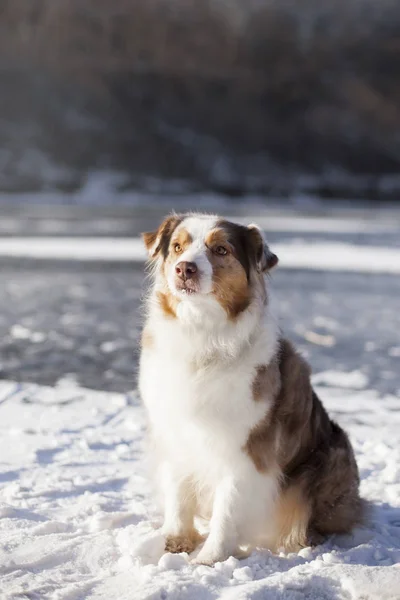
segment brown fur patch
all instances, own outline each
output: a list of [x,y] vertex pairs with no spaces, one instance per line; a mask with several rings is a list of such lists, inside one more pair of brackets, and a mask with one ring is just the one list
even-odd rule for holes
[[269,414],[267,413],[263,420],[251,430],[244,449],[253,462],[257,470],[261,473],[269,471],[272,465],[276,464],[275,438],[272,430],[272,425]]
[[311,503],[304,494],[300,486],[290,486],[283,490],[277,504],[277,508],[275,516],[278,534],[275,550],[283,547],[288,552],[293,552],[298,551],[303,547],[307,546],[309,542],[308,537],[309,520],[311,513]]
[[242,312],[248,308],[250,302],[251,296],[246,276],[234,258],[227,258],[224,265],[218,265],[216,260],[211,260],[213,267],[213,290],[216,298],[231,319],[237,318]]
[[142,235],[146,247],[152,259],[156,258],[161,253],[164,258],[167,258],[171,237],[177,226],[183,221],[183,216],[173,215],[170,216],[166,217],[159,227],[157,231],[144,233]]
[[194,529],[185,535],[172,536],[167,536],[165,544],[165,552],[178,553],[184,552],[189,553],[193,552],[198,545],[203,541],[203,537],[197,532],[198,531]]
[[[242,263],[238,258],[238,254],[233,241],[225,230],[221,228],[217,228],[212,230],[206,239],[206,244],[209,249],[208,256],[213,269],[213,290],[215,297],[228,314],[229,318],[234,319],[249,306],[251,295],[251,291],[248,278],[247,273]],[[215,251],[218,246],[224,246],[228,251],[226,255],[219,255]]]
[[273,410],[275,401],[280,389],[281,381],[278,359],[274,359],[267,365],[261,365],[256,368],[256,375],[252,384],[252,390],[253,398],[256,402],[268,400],[273,404],[272,411],[267,411],[266,415],[262,421],[251,431],[246,444],[245,450],[252,460],[256,468],[260,472],[265,472],[269,470],[271,466],[276,464],[276,440],[277,432],[273,417]]
[[193,241],[192,237],[188,231],[183,227],[181,227],[171,239],[171,245],[175,244],[179,244],[183,250],[181,251],[185,251],[192,242]]
[[210,235],[213,236],[216,244],[221,243],[228,243],[236,259],[242,266],[248,279],[250,278],[251,256],[249,241],[250,241],[249,231],[247,227],[233,223],[221,219],[217,224],[217,226]]
[[250,241],[251,255],[256,264],[258,272],[267,272],[278,264],[278,258],[275,254],[271,252],[268,246],[265,242],[259,229],[256,225],[251,225],[247,227]]
[[253,381],[252,388],[253,397],[256,402],[269,398],[274,399],[279,391],[280,385],[280,377],[279,368],[277,360],[273,360],[269,365],[259,365],[256,369],[256,375]]
[[273,268],[278,262],[277,256],[271,252],[262,235],[257,226],[251,225],[247,227],[233,223],[221,219],[218,223],[219,229],[225,232],[226,237],[229,243],[233,246],[236,257],[242,265],[249,280],[251,270],[255,269],[259,272],[266,272]]
[[169,318],[176,318],[176,312],[178,301],[173,295],[167,292],[166,293],[162,292],[157,292],[157,296],[159,304],[161,308],[165,315]]
[[[282,529],[280,540],[288,538],[287,547],[293,545],[293,539],[303,540],[306,530],[308,541],[334,533],[348,532],[363,519],[363,503],[359,496],[359,476],[352,448],[344,431],[330,419],[311,385],[309,366],[288,341],[282,339],[278,359],[280,387],[272,407],[261,422],[251,431],[244,449],[251,458],[258,471],[265,472],[278,465],[284,477],[280,500]],[[256,386],[257,395],[267,393],[268,384],[264,368]],[[286,529],[291,521],[296,522],[297,534],[294,525],[289,535]],[[303,524],[308,513],[307,529]],[[289,512],[283,520],[282,512]]]
[[[310,527],[311,531],[323,535],[330,535],[334,533],[347,533],[357,524],[362,524],[365,517],[365,504],[359,495],[359,478],[357,466],[351,445],[345,432],[336,423],[332,422],[332,431],[330,439],[329,450],[314,459],[308,467],[312,470],[305,469],[303,476],[307,484],[307,491],[313,502],[313,512]],[[318,476],[313,469],[320,468]]]
[[158,231],[153,231],[155,232],[146,232],[142,234],[143,239],[147,250],[150,251],[151,249],[154,245],[157,239]]
[[205,242],[207,247],[211,248],[220,245],[227,245],[233,252],[233,246],[231,245],[227,231],[221,227],[216,227],[209,232],[206,238]]

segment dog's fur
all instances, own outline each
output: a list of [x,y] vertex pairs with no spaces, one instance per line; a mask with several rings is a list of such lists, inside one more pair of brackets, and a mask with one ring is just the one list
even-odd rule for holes
[[157,463],[158,479],[164,498],[166,550],[173,552],[192,552],[202,539],[195,527],[196,515],[209,519],[209,534],[195,561],[210,565],[239,553],[241,548],[259,546],[290,551],[319,542],[332,533],[347,533],[362,520],[363,505],[358,493],[359,477],[352,449],[346,434],[330,419],[311,385],[309,366],[288,341],[281,337],[272,309],[265,274],[277,264],[277,258],[270,250],[257,226],[240,226],[213,216],[191,214],[168,216],[156,232],[142,235],[150,257],[152,285],[147,304],[147,319],[143,333],[140,369],[140,392],[148,414]]

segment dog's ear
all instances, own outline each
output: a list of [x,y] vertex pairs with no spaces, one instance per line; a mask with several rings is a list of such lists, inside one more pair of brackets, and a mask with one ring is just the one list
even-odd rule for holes
[[158,234],[158,229],[157,231],[151,232],[146,232],[141,234],[145,245],[147,250],[150,257],[151,258],[155,255],[156,249],[155,247]]
[[142,233],[142,237],[150,258],[151,259],[156,259],[161,252],[164,258],[168,255],[168,250],[171,237],[175,229],[180,223],[182,221],[182,217],[175,215],[167,216],[157,230],[153,232]]
[[251,246],[256,268],[259,273],[269,271],[278,264],[278,258],[269,248],[262,231],[258,225],[254,224],[250,224],[247,229],[249,233]]

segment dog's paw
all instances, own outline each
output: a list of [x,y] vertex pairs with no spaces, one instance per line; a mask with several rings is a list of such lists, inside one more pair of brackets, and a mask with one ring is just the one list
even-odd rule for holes
[[215,563],[224,561],[234,554],[233,552],[225,551],[222,549],[212,548],[208,549],[205,545],[200,551],[197,556],[192,559],[192,564],[198,565],[202,565],[213,566]]
[[208,547],[206,543],[191,561],[192,564],[212,566],[218,562],[222,562],[231,557],[240,560],[248,558],[251,553],[251,547],[231,547],[227,548],[221,547]]
[[193,531],[186,535],[167,535],[165,542],[165,551],[172,553],[180,553],[185,552],[189,554],[195,550],[195,549],[203,539],[197,531]]
[[193,565],[201,565],[212,566],[217,562],[222,562],[226,559],[223,556],[213,555],[204,554],[200,553],[199,555],[190,561]]
[[165,551],[172,553],[180,553],[185,552],[189,554],[194,550],[196,546],[191,538],[183,535],[181,536],[167,536],[165,543]]

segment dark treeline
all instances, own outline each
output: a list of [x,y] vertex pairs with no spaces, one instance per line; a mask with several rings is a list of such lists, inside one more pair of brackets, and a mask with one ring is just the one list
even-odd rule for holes
[[117,168],[130,173],[132,185],[145,185],[146,178],[184,179],[199,187],[220,189],[234,194],[249,190],[288,190],[297,185],[313,186],[325,193],[346,193],[346,186],[381,189],[380,179],[400,173],[400,3],[396,0],[292,0],[58,0],[3,0],[0,9],[0,142],[3,148],[1,188],[41,187],[46,168],[29,170],[29,157],[42,166],[52,164],[54,184],[76,187],[87,169],[99,167]]

